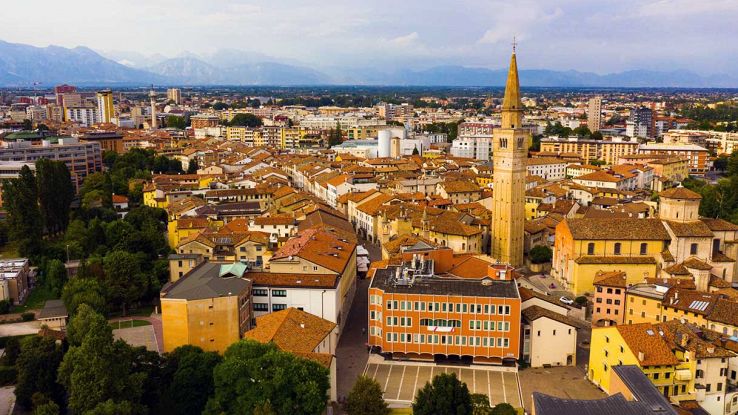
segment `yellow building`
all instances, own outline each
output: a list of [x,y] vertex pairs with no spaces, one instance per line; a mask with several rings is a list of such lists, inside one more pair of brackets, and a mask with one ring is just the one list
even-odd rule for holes
[[615,378],[611,373],[618,365],[636,365],[663,395],[676,405],[684,401],[695,402],[707,413],[732,413],[735,409],[730,409],[737,392],[728,390],[729,376],[729,361],[737,355],[731,351],[737,344],[716,332],[700,328],[692,324],[674,320],[660,323],[625,324],[612,327],[595,328],[592,333],[588,378],[609,394],[619,391],[619,386],[610,382]]
[[111,120],[115,117],[115,113],[113,101],[113,94],[111,90],[104,90],[102,91],[98,91],[96,95],[97,100],[98,122],[103,123],[111,123]]
[[251,295],[251,282],[243,277],[247,267],[242,263],[220,264],[204,262],[176,282],[165,285],[160,294],[162,317],[164,352],[170,352],[179,346],[188,345],[198,346],[207,351],[223,352],[233,343],[239,340],[251,327],[252,312]]
[[252,267],[259,268],[263,267],[272,256],[269,246],[269,234],[255,231],[246,231],[232,232],[223,228],[218,231],[206,230],[182,240],[177,247],[177,254],[201,254],[206,261],[223,262],[233,262],[238,261],[251,264]]
[[663,310],[662,305],[663,300],[670,288],[664,286],[645,283],[640,283],[628,287],[626,291],[624,322],[628,324],[649,323],[655,323],[663,321],[662,314]]
[[513,49],[502,107],[501,126],[493,131],[494,184],[493,207],[492,256],[499,261],[515,266],[520,266],[523,262],[525,207],[525,193],[528,149],[531,138],[529,130],[523,127],[523,107],[520,96],[518,74],[515,51]]
[[568,290],[578,295],[594,291],[593,281],[597,271],[622,271],[626,273],[627,284],[635,284],[657,276],[657,260],[667,248],[670,237],[661,221],[656,219],[618,218],[581,218],[579,219],[566,219],[557,225],[555,235],[552,275]]
[[670,346],[658,332],[663,329],[657,324],[643,323],[593,328],[591,337],[590,358],[587,375],[590,380],[609,394],[612,367],[618,365],[637,365],[659,390],[667,396],[672,395],[675,387],[678,395],[693,390],[694,384],[688,363],[682,363],[671,350]]

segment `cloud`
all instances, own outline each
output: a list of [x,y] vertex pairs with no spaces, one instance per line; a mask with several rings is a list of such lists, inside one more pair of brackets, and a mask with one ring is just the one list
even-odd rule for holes
[[403,46],[409,46],[415,43],[419,38],[418,32],[413,32],[406,35],[396,37],[390,40],[390,42],[396,45]]

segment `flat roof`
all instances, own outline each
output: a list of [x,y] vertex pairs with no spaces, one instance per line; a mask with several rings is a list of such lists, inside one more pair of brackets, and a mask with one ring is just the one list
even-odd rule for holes
[[251,282],[240,275],[233,275],[231,272],[224,276],[222,271],[228,271],[231,269],[230,264],[222,264],[206,262],[201,264],[177,281],[163,289],[161,298],[193,300],[232,296],[238,295],[249,287]]
[[447,295],[505,298],[520,299],[515,280],[497,280],[489,278],[478,279],[438,276],[416,278],[412,284],[395,284],[396,270],[402,266],[390,266],[384,269],[376,269],[369,288],[379,288],[388,293],[411,294]]

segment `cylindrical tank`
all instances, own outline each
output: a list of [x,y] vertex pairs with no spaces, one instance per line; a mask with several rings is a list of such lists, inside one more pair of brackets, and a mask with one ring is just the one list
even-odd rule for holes
[[403,127],[392,127],[388,130],[391,131],[391,137],[397,137],[401,139],[405,139],[407,136],[407,132],[405,128]]
[[383,129],[378,132],[378,158],[386,158],[390,157],[391,141],[392,133],[390,129]]

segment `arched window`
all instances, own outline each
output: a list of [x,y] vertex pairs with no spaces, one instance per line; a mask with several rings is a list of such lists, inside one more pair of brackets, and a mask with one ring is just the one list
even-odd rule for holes
[[641,243],[640,248],[640,255],[646,255],[647,251],[647,243]]
[[620,242],[616,242],[614,245],[614,254],[616,255],[620,255],[621,253],[621,244]]
[[589,243],[588,244],[587,251],[587,255],[594,255],[595,245],[595,243],[591,242]]

